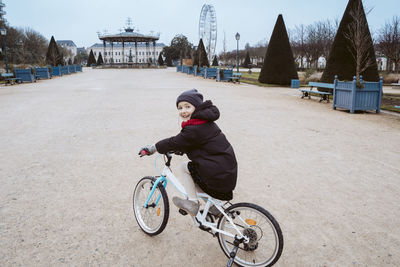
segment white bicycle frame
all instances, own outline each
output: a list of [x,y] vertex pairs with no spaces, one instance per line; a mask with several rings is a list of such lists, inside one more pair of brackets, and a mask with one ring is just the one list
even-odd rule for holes
[[[222,207],[223,203],[219,200],[212,197],[205,193],[197,193],[197,197],[202,199],[206,201],[206,203],[203,212],[199,210],[197,214],[193,219],[195,225],[199,227],[202,226],[210,228],[211,232],[214,234],[217,232],[224,235],[234,238],[243,238],[245,244],[249,242],[249,238],[243,235],[242,234],[233,221],[231,217],[227,215]],[[183,186],[175,176],[167,165],[165,165],[160,177],[156,180],[144,205],[146,208],[159,183],[163,184],[164,187],[166,187],[169,180],[177,189],[181,193],[186,197],[187,193]],[[236,235],[217,228],[217,222],[213,223],[206,220],[209,209],[213,204],[230,223],[230,227],[236,231]],[[248,227],[251,227],[241,218],[239,214],[237,217],[241,220],[242,223]],[[157,199],[155,204],[157,205],[161,195]]]

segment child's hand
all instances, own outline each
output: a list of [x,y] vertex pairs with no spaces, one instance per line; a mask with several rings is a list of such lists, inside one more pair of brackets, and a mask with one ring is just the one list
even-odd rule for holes
[[146,146],[141,148],[138,154],[138,156],[139,154],[141,158],[142,157],[146,155],[148,155],[148,156],[153,154],[153,153],[157,152],[155,145],[148,145]]

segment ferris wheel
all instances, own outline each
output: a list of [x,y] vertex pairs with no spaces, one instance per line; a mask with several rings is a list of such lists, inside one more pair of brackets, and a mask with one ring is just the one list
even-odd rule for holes
[[202,38],[210,63],[215,53],[216,44],[217,40],[217,26],[216,13],[214,8],[212,5],[204,4],[201,11],[200,15],[199,24],[199,39]]

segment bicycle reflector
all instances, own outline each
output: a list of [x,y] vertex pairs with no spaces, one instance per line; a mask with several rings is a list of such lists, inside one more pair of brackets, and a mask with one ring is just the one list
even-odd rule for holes
[[253,226],[257,224],[255,220],[251,219],[246,219],[245,221],[248,225]]
[[157,211],[157,216],[161,215],[160,214],[160,208],[158,208]]

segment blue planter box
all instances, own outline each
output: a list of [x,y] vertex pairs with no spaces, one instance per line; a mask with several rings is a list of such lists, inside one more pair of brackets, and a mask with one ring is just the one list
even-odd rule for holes
[[69,74],[70,73],[76,73],[76,66],[74,65],[68,65]]
[[31,69],[15,69],[15,77],[20,79],[22,83],[26,81],[29,82],[36,82],[35,76],[31,73]]
[[35,70],[36,78],[43,79],[50,79],[51,77],[50,73],[48,68],[47,67],[45,68],[35,68]]
[[346,109],[353,113],[357,110],[364,111],[371,110],[375,110],[378,114],[380,111],[382,96],[382,89],[383,81],[381,76],[379,82],[362,82],[362,76],[360,76],[360,81],[365,87],[360,89],[356,87],[356,77],[354,77],[352,82],[346,82],[338,81],[337,75],[334,82],[333,103],[333,109],[339,108]]
[[204,77],[205,78],[216,78],[217,76],[218,69],[216,68],[205,68]]
[[194,67],[190,66],[187,68],[187,74],[192,75],[190,74],[194,74]]
[[182,67],[182,71],[183,73],[187,73],[189,68],[189,66],[183,65]]
[[197,69],[196,67],[195,76],[204,76],[205,68],[204,67],[201,67]]
[[299,88],[299,87],[300,83],[299,85],[299,80],[297,79],[292,79],[291,82],[291,88]]
[[82,66],[80,65],[76,65],[76,71],[78,72],[82,72]]
[[179,65],[177,67],[177,72],[182,72],[182,67],[183,66]]
[[61,71],[62,75],[70,74],[69,69],[69,67],[67,66],[61,66]]
[[222,69],[222,73],[221,75],[221,70],[217,72],[217,75],[216,80],[219,81],[230,81],[233,75],[233,70],[231,69]]
[[52,69],[52,76],[62,76],[61,66],[53,66]]

